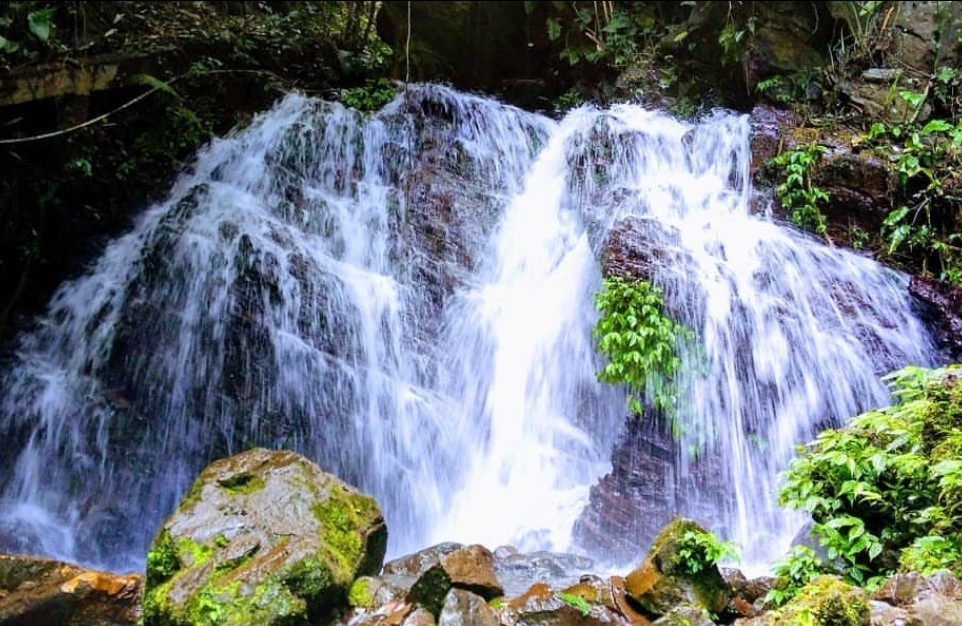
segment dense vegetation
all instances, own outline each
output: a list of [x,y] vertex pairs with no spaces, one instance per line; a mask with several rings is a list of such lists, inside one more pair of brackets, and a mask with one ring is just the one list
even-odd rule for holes
[[894,399],[893,405],[862,413],[840,428],[825,430],[795,458],[785,473],[786,482],[779,495],[782,505],[807,511],[815,521],[810,533],[821,548],[821,553],[800,545],[775,570],[781,580],[769,597],[780,604],[818,574],[834,571],[852,583],[872,587],[896,571],[916,571],[927,574],[944,568],[962,575],[962,366],[955,365],[932,369],[910,366],[888,376]]

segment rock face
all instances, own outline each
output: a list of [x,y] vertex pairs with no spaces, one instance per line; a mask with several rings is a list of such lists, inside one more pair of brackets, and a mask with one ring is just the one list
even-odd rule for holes
[[138,574],[121,575],[85,569],[76,565],[53,560],[33,557],[0,555],[0,626],[133,626],[140,618],[142,576]]
[[658,616],[668,614],[674,610],[685,606],[717,614],[726,609],[730,599],[729,588],[716,565],[711,565],[697,572],[691,572],[686,566],[682,550],[685,545],[685,534],[692,531],[702,533],[707,532],[693,521],[682,517],[677,517],[659,533],[643,563],[625,577],[625,589],[628,596],[648,613]]
[[255,449],[212,463],[201,474],[176,512],[169,516],[156,535],[148,554],[144,606],[144,625],[260,624],[265,625],[306,623],[347,604],[347,589],[357,577],[379,572],[386,549],[387,530],[377,502],[293,452]]
[[920,276],[913,276],[908,287],[911,294],[929,306],[925,313],[930,324],[935,329],[935,337],[940,348],[946,353],[950,360],[959,360],[962,356],[962,289],[949,283]]

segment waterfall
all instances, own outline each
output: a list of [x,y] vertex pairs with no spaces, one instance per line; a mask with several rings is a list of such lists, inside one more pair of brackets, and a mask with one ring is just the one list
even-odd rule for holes
[[[610,453],[625,425],[625,392],[594,380],[602,363],[590,336],[597,315],[592,304],[613,242],[630,234],[653,282],[663,287],[667,309],[698,338],[686,360],[676,424],[679,454],[669,481],[681,513],[691,512],[752,550],[751,559],[771,559],[799,522],[777,507],[774,492],[778,472],[817,429],[887,400],[880,376],[900,364],[933,362],[932,341],[912,311],[904,276],[752,211],[747,118],[726,111],[689,123],[638,107],[580,108],[559,121],[436,85],[411,85],[384,109],[368,117],[334,103],[291,94],[241,129],[203,148],[163,202],[146,209],[131,232],[113,241],[83,276],[63,284],[33,328],[19,336],[0,370],[0,551],[42,554],[116,570],[141,568],[150,537],[208,461],[254,446],[294,449],[378,499],[389,525],[389,558],[443,541],[517,546],[521,550],[581,551],[605,560],[571,535],[592,487],[610,468]],[[687,472],[696,455],[713,463],[715,482],[693,488]]]

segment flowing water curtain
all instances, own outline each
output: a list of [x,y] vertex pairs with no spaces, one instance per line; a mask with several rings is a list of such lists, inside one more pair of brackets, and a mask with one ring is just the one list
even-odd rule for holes
[[[340,106],[291,95],[247,130],[214,143],[175,188],[170,200],[150,210],[133,233],[113,243],[90,275],[62,287],[50,309],[45,328],[22,339],[19,361],[34,367],[14,367],[3,374],[13,390],[5,400],[2,426],[11,434],[9,477],[3,542],[22,536],[21,547],[50,540],[40,551],[87,561],[138,562],[153,528],[142,519],[159,520],[186,490],[193,475],[210,459],[254,445],[298,448],[343,477],[375,493],[393,520],[395,543],[412,550],[449,489],[451,459],[463,453],[449,424],[454,402],[437,390],[440,321],[446,300],[472,269],[478,252],[550,126],[548,120],[438,87],[412,88],[382,112],[367,119]],[[50,518],[50,526],[35,535],[25,531],[41,517]],[[58,541],[49,528],[63,524],[75,530]],[[88,471],[94,480],[78,481],[79,470]]]
[[676,510],[704,519],[743,544],[748,562],[764,562],[786,546],[801,522],[778,508],[775,489],[778,472],[784,469],[797,444],[809,441],[819,429],[888,400],[880,376],[904,363],[932,363],[935,356],[929,333],[915,316],[905,277],[843,249],[829,247],[792,227],[751,211],[749,128],[748,117],[718,111],[691,125],[658,113],[625,106],[602,111],[583,125],[571,144],[568,201],[582,204],[599,256],[606,259],[606,270],[648,280],[663,289],[666,310],[678,322],[695,332],[696,341],[684,345],[682,393],[670,418],[676,453],[672,505]]

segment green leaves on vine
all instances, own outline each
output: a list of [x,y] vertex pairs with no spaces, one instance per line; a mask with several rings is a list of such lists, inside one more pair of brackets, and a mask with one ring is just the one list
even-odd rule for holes
[[694,335],[691,330],[675,322],[664,313],[661,289],[647,281],[630,280],[617,276],[605,278],[601,290],[595,295],[595,306],[601,314],[593,333],[599,350],[609,361],[597,374],[598,380],[606,383],[627,385],[629,391],[628,406],[632,413],[640,415],[642,411],[641,395],[648,398],[655,408],[672,411],[677,401],[676,375],[682,364],[678,351],[681,342],[693,340]]

